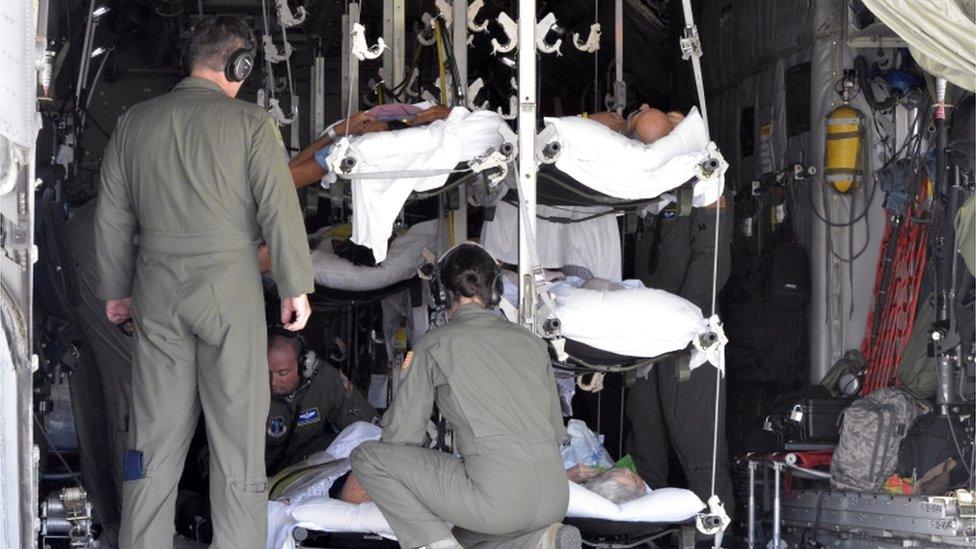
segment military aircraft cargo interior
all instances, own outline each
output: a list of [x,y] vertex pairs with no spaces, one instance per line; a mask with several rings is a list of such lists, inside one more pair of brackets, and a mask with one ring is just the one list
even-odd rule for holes
[[31,549],[581,549],[880,549],[976,547],[976,4],[968,0],[2,0],[0,18],[0,547]]

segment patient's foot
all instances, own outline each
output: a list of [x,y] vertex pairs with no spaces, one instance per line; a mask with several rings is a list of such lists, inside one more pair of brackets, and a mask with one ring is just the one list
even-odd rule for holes
[[580,532],[576,527],[559,523],[554,523],[545,532],[537,545],[537,549],[580,549],[582,546],[582,540]]

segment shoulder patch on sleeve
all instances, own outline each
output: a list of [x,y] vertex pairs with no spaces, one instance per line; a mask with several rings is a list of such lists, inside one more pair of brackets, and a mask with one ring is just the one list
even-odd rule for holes
[[274,438],[278,438],[285,434],[286,428],[287,430],[283,416],[276,416],[268,418],[267,434]]

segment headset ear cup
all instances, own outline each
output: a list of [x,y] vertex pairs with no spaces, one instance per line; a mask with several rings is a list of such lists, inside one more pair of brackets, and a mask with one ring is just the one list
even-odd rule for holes
[[302,368],[302,377],[309,380],[315,373],[318,360],[316,353],[312,349],[307,349],[303,355]]
[[229,58],[225,71],[225,75],[228,80],[232,82],[242,82],[247,78],[253,69],[254,61],[253,53],[247,48],[242,48],[235,51]]
[[490,284],[489,307],[496,307],[500,302],[504,293],[504,281],[502,273],[500,269],[496,269],[495,273],[492,278]]

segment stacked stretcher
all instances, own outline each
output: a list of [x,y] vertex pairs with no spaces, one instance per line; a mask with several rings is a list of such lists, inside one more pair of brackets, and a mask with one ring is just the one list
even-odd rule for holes
[[[561,268],[570,264],[583,267],[598,277],[619,282],[621,269],[619,232],[614,214],[674,202],[701,207],[717,200],[724,186],[725,161],[707,137],[703,118],[693,109],[671,134],[648,146],[635,142],[595,122],[577,117],[550,119],[539,138],[545,163],[539,173],[537,233],[550,245],[539,249],[541,268]],[[418,193],[435,193],[472,180],[479,170],[511,171],[511,146],[515,136],[495,113],[456,108],[447,119],[424,127],[363,136],[337,145],[328,159],[334,176],[350,178],[353,209],[352,241],[371,248],[378,267],[350,267],[322,244],[314,252],[317,282],[322,286],[377,291],[413,276],[424,261],[422,251],[437,247],[435,222],[417,225],[388,245],[395,220],[404,204]],[[582,280],[570,278],[550,287],[565,343],[558,349],[556,361],[569,369],[637,363],[694,347],[714,329],[694,305],[674,295],[627,281],[615,290],[586,288]],[[691,520],[705,505],[688,490],[661,489],[620,507],[572,483],[569,516],[586,521],[589,528],[614,523],[614,531],[635,533],[663,529],[663,524]],[[362,532],[388,537],[393,534],[374,504],[353,505],[319,496],[296,503],[271,502],[269,509],[273,527],[268,547],[294,547],[293,529],[300,527],[315,531]],[[495,184],[494,217],[484,226],[482,243],[502,262],[518,263],[518,211],[511,196],[505,201],[505,182]],[[691,358],[693,368],[709,358],[702,352]],[[340,463],[349,454],[329,456]]]

